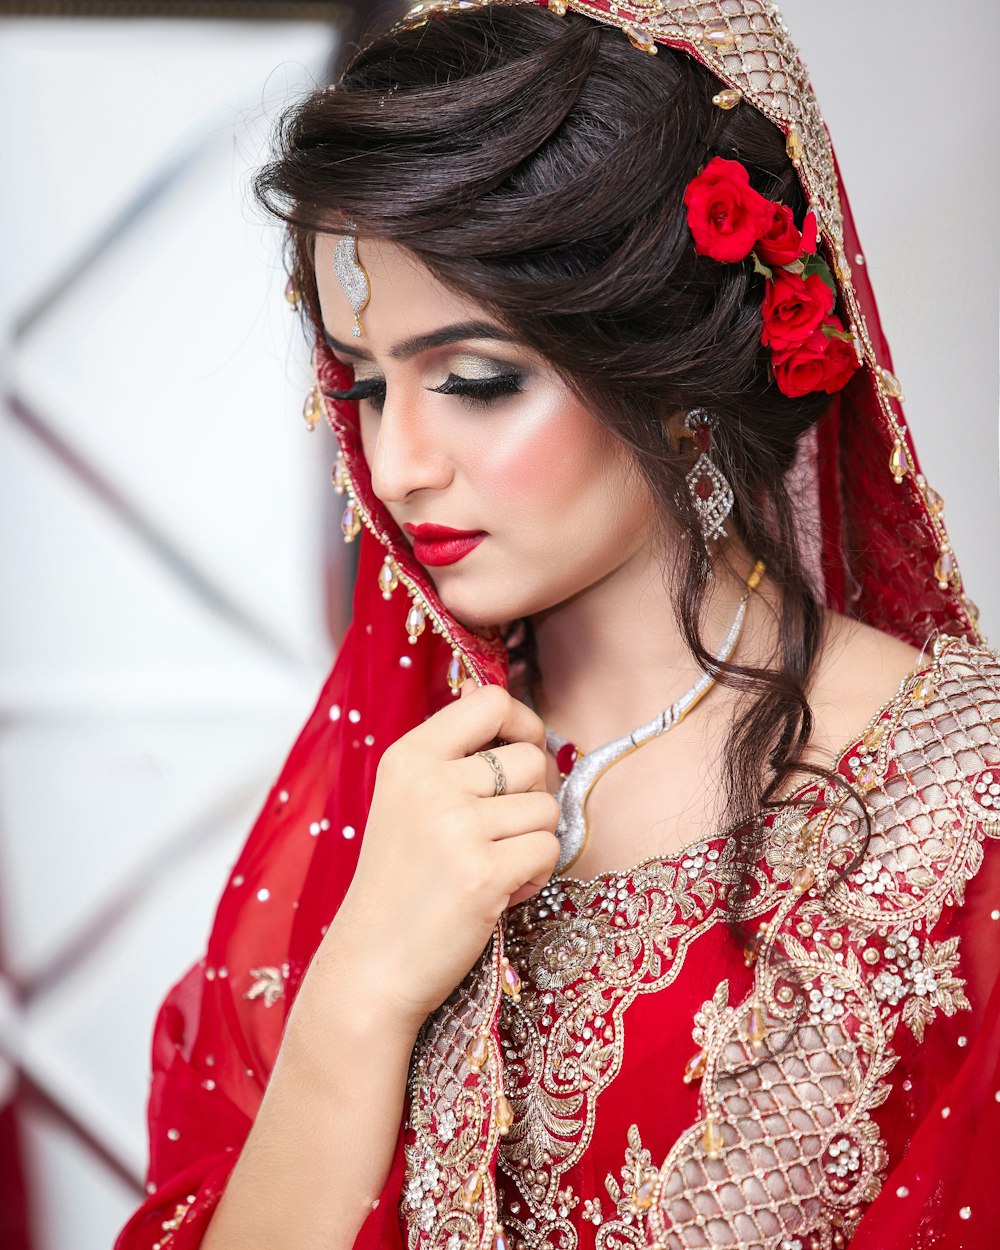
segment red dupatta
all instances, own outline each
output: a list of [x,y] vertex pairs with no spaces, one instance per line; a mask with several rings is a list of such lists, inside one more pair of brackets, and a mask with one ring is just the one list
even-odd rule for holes
[[[347,535],[360,524],[360,559],[351,626],[319,699],[266,801],[222,895],[205,957],[170,991],[155,1024],[150,1112],[149,1197],[119,1236],[116,1250],[194,1250],[199,1244],[260,1104],[296,987],[352,879],[381,751],[445,703],[462,680],[504,683],[507,653],[498,639],[470,633],[447,613],[401,532],[373,493],[360,445],[355,405],[325,400],[325,392],[350,385],[350,374],[319,341],[315,349],[316,402],[322,403],[340,446]],[[804,67],[771,5],[762,0],[668,3],[652,10],[571,0],[567,7],[624,28],[634,43],[661,42],[696,58],[783,130],[820,227],[821,245],[838,279],[838,304],[857,335],[862,367],[803,446],[798,465],[805,528],[822,536],[812,566],[827,604],[921,647],[937,631],[974,639],[978,632],[942,520],[940,500],[922,479],[899,394],[849,208]],[[984,1108],[984,1117],[930,1121],[915,1134],[901,1171],[912,1194],[930,1196],[936,1184],[957,1188],[981,1183],[996,1132],[1000,1000],[993,994],[976,1044],[956,1079],[955,1101]],[[478,969],[479,1007],[492,1049],[480,1106],[480,1151],[494,1174],[498,1134],[491,1113],[501,1069],[497,1024],[505,927],[501,921]],[[398,1210],[404,1168],[402,1124],[395,1159],[380,1200],[356,1242],[362,1248],[402,1246]],[[873,1250],[902,1250],[918,1243],[897,1210],[876,1201],[851,1244]],[[489,1183],[476,1218],[478,1246],[493,1244]],[[384,599],[378,575],[386,561],[397,590]],[[964,1246],[960,1217],[948,1246]]]

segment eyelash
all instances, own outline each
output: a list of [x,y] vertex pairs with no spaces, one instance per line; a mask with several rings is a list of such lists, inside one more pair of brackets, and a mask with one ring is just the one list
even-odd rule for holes
[[[451,373],[441,386],[429,389],[437,393],[460,396],[472,407],[485,408],[499,398],[520,393],[523,389],[521,376],[514,372],[479,380],[466,379]],[[385,382],[369,378],[356,383],[347,390],[327,392],[330,398],[337,401],[355,401],[370,400],[379,412],[384,404],[386,391]]]

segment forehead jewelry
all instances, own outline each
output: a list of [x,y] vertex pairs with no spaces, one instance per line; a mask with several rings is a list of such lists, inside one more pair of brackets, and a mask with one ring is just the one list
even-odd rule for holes
[[[370,300],[371,290],[368,274],[359,261],[356,234],[346,234],[339,237],[334,249],[333,260],[334,272],[354,311],[354,322],[352,330],[353,337],[361,337],[364,332],[360,315]],[[345,224],[349,230],[356,230],[356,224],[348,220]]]

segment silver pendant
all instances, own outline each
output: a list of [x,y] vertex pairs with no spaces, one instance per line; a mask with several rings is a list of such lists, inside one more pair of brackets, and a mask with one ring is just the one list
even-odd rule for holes
[[[715,673],[705,671],[687,692],[652,720],[627,734],[579,756],[557,791],[560,813],[556,831],[560,844],[560,853],[553,875],[558,875],[580,852],[586,839],[587,830],[585,804],[591,790],[598,779],[611,765],[638,747],[669,730],[682,719],[689,709],[715,681]],[[742,597],[731,626],[716,658],[722,662],[729,661],[741,631],[749,596],[748,590]],[[554,756],[569,741],[546,727],[547,746]]]

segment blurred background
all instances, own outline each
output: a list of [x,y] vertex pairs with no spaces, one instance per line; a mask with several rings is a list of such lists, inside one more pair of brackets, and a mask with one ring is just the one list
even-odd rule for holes
[[[0,978],[0,1250],[103,1250],[140,1197],[145,1161],[144,1112],[152,1021],[165,989],[200,954],[228,868],[319,689],[346,619],[349,581],[329,479],[334,447],[327,431],[308,434],[300,412],[307,385],[307,352],[285,302],[280,233],[251,207],[247,186],[282,107],[326,77],[332,58],[364,22],[364,3],[0,4],[0,374],[5,400],[0,416]],[[846,178],[926,476],[945,498],[951,534],[988,637],[1000,639],[998,440],[998,179],[992,53],[1000,32],[1000,13],[990,0],[955,0],[944,40],[940,5],[929,0],[785,0],[782,10],[809,63]]]

